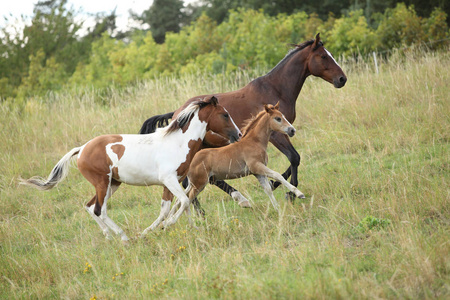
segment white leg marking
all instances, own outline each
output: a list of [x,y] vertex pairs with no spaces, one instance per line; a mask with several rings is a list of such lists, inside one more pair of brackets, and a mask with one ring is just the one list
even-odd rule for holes
[[170,216],[167,220],[163,222],[164,227],[167,227],[175,223],[181,215],[189,206],[189,199],[185,193],[184,194],[184,190],[180,185],[176,177],[172,177],[165,179],[163,182],[166,187],[170,190],[175,197],[177,197],[181,204],[180,208],[174,215]]
[[279,206],[273,194],[273,192],[270,184],[269,181],[266,176],[262,175],[255,175],[259,181],[264,191],[269,197],[272,204],[276,211],[277,210],[279,213]]
[[142,232],[141,237],[142,237],[147,234],[148,234],[149,231],[152,231],[156,229],[159,225],[168,215],[170,210],[171,202],[172,201],[162,199],[161,204],[161,209],[159,217],[147,228]]
[[240,206],[243,207],[251,207],[251,205],[249,201],[238,191],[235,191],[231,193],[232,198],[236,201],[237,201]]
[[111,197],[112,193],[116,191],[118,186],[115,186],[111,187],[111,182],[108,187],[106,195],[101,209],[101,213],[100,217],[105,224],[118,235],[120,235],[123,242],[124,241],[128,241],[129,239],[122,229],[111,219],[107,216],[107,200]]
[[85,208],[87,211],[97,223],[100,227],[102,229],[103,233],[107,239],[110,239],[111,237],[109,232],[109,228],[99,217],[94,214],[94,211],[95,203],[89,207],[86,206]]

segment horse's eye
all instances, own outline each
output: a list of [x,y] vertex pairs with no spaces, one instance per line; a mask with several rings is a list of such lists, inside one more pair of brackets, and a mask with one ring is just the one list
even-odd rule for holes
[[281,122],[281,118],[280,117],[276,117],[275,119],[277,122]]
[[229,117],[229,115],[227,114],[222,115],[224,116],[224,118],[228,119]]
[[322,55],[321,57],[322,59],[326,59],[328,57],[326,55]]

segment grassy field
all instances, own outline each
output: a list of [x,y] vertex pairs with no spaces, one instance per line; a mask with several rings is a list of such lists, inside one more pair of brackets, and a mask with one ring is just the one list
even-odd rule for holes
[[[77,299],[210,298],[237,299],[375,299],[379,298],[446,299],[450,298],[450,71],[450,53],[412,53],[394,56],[380,66],[380,73],[376,75],[371,64],[342,63],[349,79],[347,85],[339,91],[320,79],[308,78],[297,102],[296,135],[291,140],[302,157],[299,188],[308,198],[292,202],[284,200],[286,189],[278,188],[274,193],[283,209],[279,217],[254,177],[232,181],[233,185],[253,202],[253,209],[242,209],[215,187],[209,185],[199,197],[207,213],[206,219],[197,218],[198,231],[190,228],[185,217],[168,230],[159,230],[142,239],[136,237],[159,215],[162,188],[122,186],[109,202],[109,215],[133,238],[128,246],[123,246],[119,238],[108,241],[82,206],[95,194],[93,188],[74,167],[65,181],[52,191],[42,192],[18,185],[18,177],[47,176],[58,160],[73,147],[78,146],[95,136],[108,133],[136,133],[146,117],[174,110],[190,97],[198,94],[233,90],[242,86],[262,70],[239,74],[232,78],[203,74],[177,79],[147,81],[121,91],[77,91],[50,95],[45,99],[31,99],[22,108],[6,103],[0,105],[0,298],[48,299],[53,298]],[[286,158],[271,145],[269,151],[270,167],[282,173],[288,165]]]

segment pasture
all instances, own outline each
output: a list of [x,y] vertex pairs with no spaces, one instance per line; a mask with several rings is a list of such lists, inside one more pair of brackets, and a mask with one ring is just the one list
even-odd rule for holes
[[[254,176],[232,181],[232,185],[252,201],[253,209],[242,209],[217,187],[209,186],[198,196],[207,218],[194,218],[199,230],[190,228],[184,215],[170,229],[153,231],[142,240],[137,236],[159,216],[162,188],[122,186],[109,201],[108,215],[121,226],[132,240],[128,246],[122,245],[119,236],[107,241],[84,207],[94,194],[94,190],[75,167],[57,188],[45,193],[18,185],[18,177],[46,176],[64,154],[98,135],[112,133],[136,133],[145,119],[151,116],[175,110],[190,97],[205,93],[229,91],[243,86],[253,78],[264,74],[267,70],[244,71],[228,78],[219,75],[201,74],[141,82],[122,90],[111,89],[105,92],[82,90],[47,95],[44,99],[30,99],[24,106],[8,103],[0,103],[0,298],[45,299],[54,298],[77,299],[135,299],[150,298],[297,299],[338,298],[347,299],[400,298],[450,298],[450,85],[450,51],[436,53],[415,51],[396,54],[379,65],[379,74],[375,73],[372,64],[348,62],[340,64],[348,77],[347,85],[340,90],[321,80],[309,76],[297,101],[296,134],[291,139],[302,158],[299,170],[299,188],[307,197],[293,202],[284,200],[286,189],[280,186],[274,193],[281,207],[279,217]],[[273,146],[269,146],[269,168],[282,173],[289,163]]]

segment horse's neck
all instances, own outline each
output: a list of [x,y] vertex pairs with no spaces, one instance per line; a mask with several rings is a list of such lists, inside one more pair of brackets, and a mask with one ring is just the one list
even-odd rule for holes
[[186,131],[182,134],[182,138],[178,142],[182,144],[188,143],[189,149],[187,160],[191,160],[195,154],[201,147],[207,131],[207,122],[199,120],[198,114],[195,114],[187,126]]
[[267,74],[259,78],[258,79],[263,81],[274,89],[281,101],[285,101],[295,106],[295,103],[306,79],[310,75],[307,68],[306,61],[306,53],[301,51],[308,51],[304,49],[287,58],[285,62],[279,64]]
[[246,137],[247,139],[252,141],[253,142],[258,144],[265,149],[267,146],[270,138],[271,132],[269,121],[269,116],[265,114],[262,118],[257,121],[258,122],[248,133]]
[[[200,140],[200,144],[204,138],[206,134],[207,122],[199,120],[198,114],[195,114],[192,118],[184,132],[182,136],[183,138],[179,141],[182,142],[188,142],[192,140],[196,140],[194,141]],[[185,129],[181,129],[179,130],[183,130]]]

